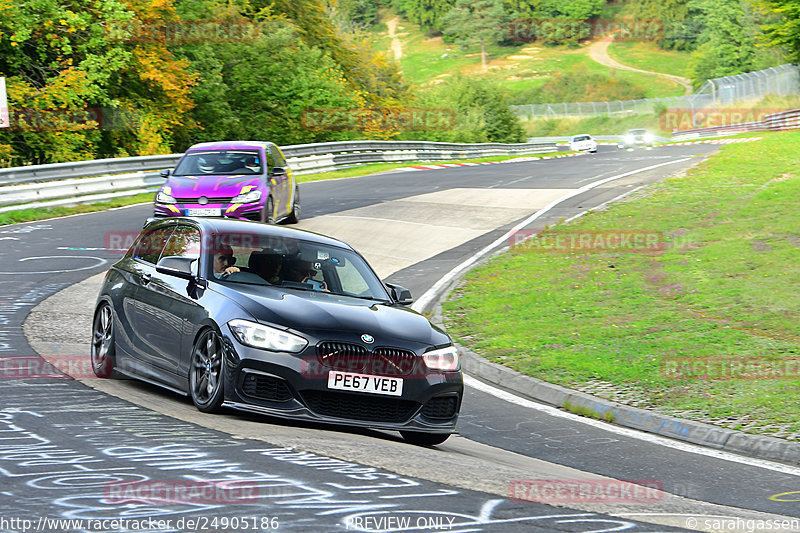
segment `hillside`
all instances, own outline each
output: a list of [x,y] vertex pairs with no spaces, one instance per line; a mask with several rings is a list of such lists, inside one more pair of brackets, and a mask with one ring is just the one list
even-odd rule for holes
[[[576,71],[611,79],[618,85],[627,86],[630,98],[677,96],[684,94],[684,87],[676,81],[643,73],[611,68],[592,59],[589,52],[591,42],[576,47],[562,46],[546,46],[535,43],[521,43],[509,46],[491,45],[487,47],[489,59],[486,72],[481,69],[480,55],[477,49],[463,50],[456,46],[448,46],[441,36],[429,37],[417,26],[399,17],[389,9],[384,8],[379,11],[379,24],[370,28],[370,39],[375,50],[384,52],[398,63],[406,80],[410,83],[422,88],[435,84],[457,73],[493,81],[501,85],[511,96],[515,103],[533,103],[528,94],[562,74]],[[631,65],[637,69],[661,72],[662,65],[667,65],[664,74],[685,75],[679,66],[686,65],[688,53],[659,50],[650,42],[613,42],[609,48],[609,56],[622,63],[633,57]],[[602,101],[608,99],[587,89],[579,101]],[[624,89],[620,96],[626,97]]]

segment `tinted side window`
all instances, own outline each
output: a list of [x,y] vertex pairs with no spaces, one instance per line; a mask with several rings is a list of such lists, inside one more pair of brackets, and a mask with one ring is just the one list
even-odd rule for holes
[[[189,226],[179,225],[169,238],[163,251],[160,257],[185,257],[195,259],[199,259],[200,255],[200,246],[201,238],[200,231],[196,228]],[[197,263],[194,263],[193,272],[196,275],[198,270]]]
[[287,168],[287,164],[284,158],[279,149],[275,146],[271,144],[270,149],[272,153],[275,161],[275,166]]
[[152,264],[156,264],[162,252],[171,233],[173,232],[174,226],[169,226],[156,229],[148,232],[141,237],[134,253],[134,258],[142,260]]

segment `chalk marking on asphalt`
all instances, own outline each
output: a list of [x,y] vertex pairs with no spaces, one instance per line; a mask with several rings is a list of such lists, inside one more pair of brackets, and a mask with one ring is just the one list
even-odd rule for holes
[[14,272],[0,271],[0,275],[20,275],[41,274],[62,273],[88,270],[99,267],[109,262],[105,259],[93,256],[86,256],[66,255],[64,256],[45,256],[27,257],[19,259],[18,262],[23,262],[31,260],[48,259],[64,259],[68,258],[77,259],[90,259],[98,261],[95,264],[88,266],[70,269],[42,271],[28,271]]
[[548,212],[555,207],[567,200],[608,182],[651,170],[664,166],[692,160],[691,156],[671,161],[657,164],[616,175],[593,182],[571,192],[553,201],[509,230],[500,237],[451,270],[441,278],[419,298],[411,308],[421,313],[438,294],[440,290],[445,287],[484,256],[505,242],[516,232],[525,227]]
[[644,433],[631,429],[584,417],[543,404],[517,396],[482,382],[468,375],[464,375],[465,385],[516,405],[536,410],[551,416],[557,417],[592,426],[605,431],[675,449],[681,451],[760,468],[796,476],[800,476],[800,468],[755,458],[740,456],[732,453],[674,440],[656,435]]

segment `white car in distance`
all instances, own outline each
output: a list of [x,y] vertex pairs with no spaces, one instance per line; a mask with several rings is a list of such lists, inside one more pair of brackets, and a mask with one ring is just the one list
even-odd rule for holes
[[581,134],[570,137],[569,148],[572,151],[587,151],[593,153],[597,153],[597,142],[588,134]]

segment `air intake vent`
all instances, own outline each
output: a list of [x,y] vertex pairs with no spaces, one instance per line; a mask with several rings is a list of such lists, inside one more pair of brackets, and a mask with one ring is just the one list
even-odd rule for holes
[[428,418],[435,419],[450,419],[455,416],[458,404],[458,397],[454,395],[445,396],[435,397],[426,402],[422,409],[422,414]]
[[311,410],[320,415],[345,419],[377,422],[400,423],[407,422],[416,412],[421,404],[412,401],[363,395],[310,390],[300,392],[302,398]]
[[276,377],[253,373],[245,373],[242,388],[243,394],[251,398],[279,402],[286,402],[294,397],[284,380]]

